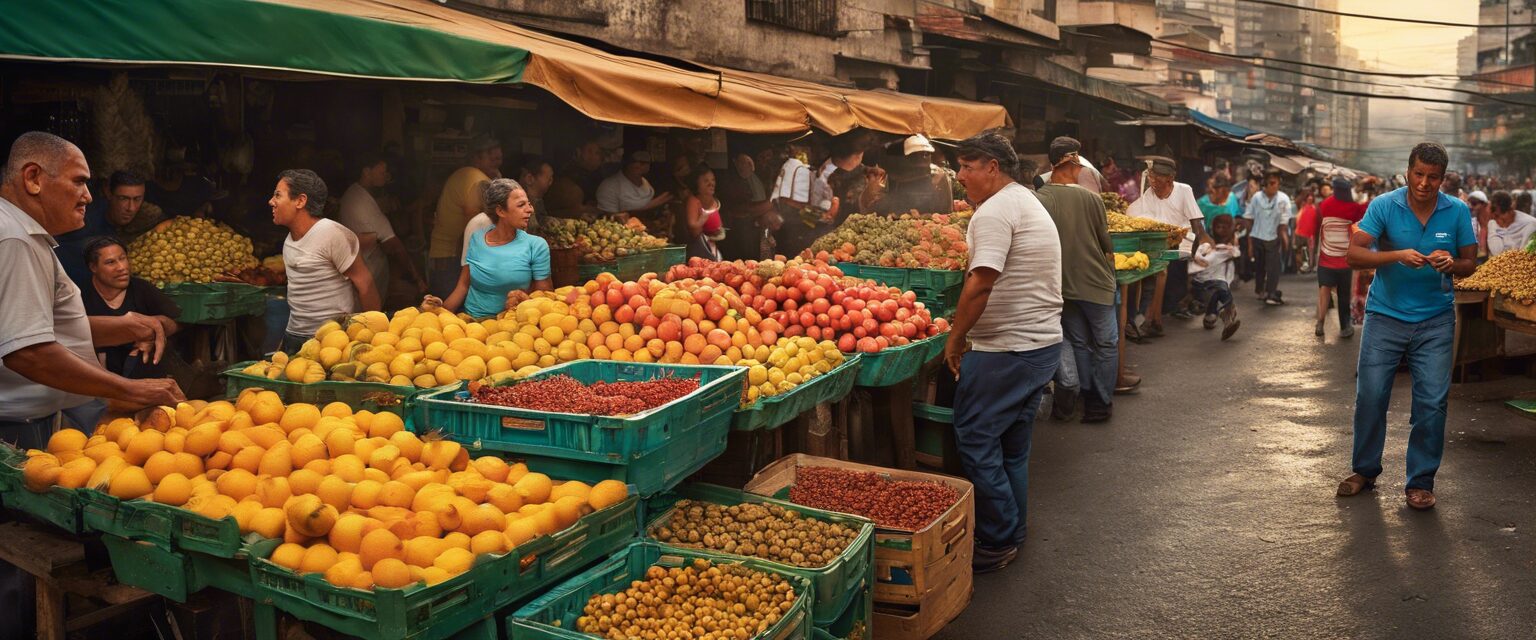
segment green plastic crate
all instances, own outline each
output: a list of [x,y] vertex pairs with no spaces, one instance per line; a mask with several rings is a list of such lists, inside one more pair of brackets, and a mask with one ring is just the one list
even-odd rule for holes
[[372,591],[337,587],[325,581],[320,574],[300,575],[265,559],[281,540],[266,540],[250,545],[250,570],[258,604],[269,604],[299,619],[317,623],[343,634],[374,640],[441,640],[473,625],[502,608],[540,592],[616,551],[632,540],[637,526],[637,497],[632,496],[619,504],[583,517],[576,524],[556,534],[535,538],[505,554],[480,556],[470,570],[431,587],[420,583],[401,589],[378,588]]
[[813,630],[813,637],[817,640],[872,640],[873,590],[872,586],[867,586],[853,597],[844,611],[834,620],[825,624],[817,624]]
[[[732,505],[750,502],[776,505],[804,515],[858,529],[859,534],[837,559],[822,568],[804,568],[767,560],[757,559],[775,568],[776,572],[801,576],[812,582],[811,618],[816,625],[828,624],[838,619],[857,595],[874,585],[874,524],[862,517],[816,509],[777,499],[710,484],[689,483],[680,486],[672,493],[647,500],[646,535],[668,520],[676,502],[682,498],[723,505]],[[710,549],[714,555],[735,558],[746,558]]]
[[241,556],[244,550],[244,541],[237,522],[231,515],[218,520],[179,507],[146,501],[131,501],[123,503],[124,508],[150,512],[166,523],[165,530],[169,532],[170,548],[174,550],[205,554],[221,558],[233,558]]
[[1113,251],[1117,253],[1133,253],[1141,250],[1142,244],[1142,240],[1137,234],[1131,233],[1112,233],[1111,236]]
[[887,286],[908,290],[922,289],[932,291],[944,291],[963,282],[965,274],[964,270],[950,270],[885,267],[844,262],[834,265],[847,276],[873,280]]
[[753,640],[809,640],[813,628],[808,611],[810,584],[804,577],[783,571],[781,565],[755,559],[742,559],[700,550],[671,547],[647,540],[635,542],[602,563],[560,585],[516,611],[507,621],[507,637],[511,640],[591,640],[594,636],[583,634],[574,629],[589,598],[597,595],[622,591],[634,580],[641,578],[650,566],[681,567],[701,558],[717,563],[737,564],[756,571],[781,575],[795,587],[797,597],[790,610],[775,624]]
[[196,324],[219,324],[232,319],[263,314],[266,309],[266,293],[263,288],[241,283],[212,282],[208,283],[180,283],[164,285],[161,289],[181,310],[177,322]]
[[963,281],[947,289],[938,291],[923,289],[914,289],[918,301],[923,303],[925,308],[929,310],[932,318],[947,317],[952,316],[958,306],[960,296],[963,290]]
[[563,374],[582,382],[647,380],[664,376],[701,377],[701,386],[695,392],[649,411],[625,417],[614,417],[545,412],[469,402],[466,383],[418,397],[416,430],[439,430],[472,449],[510,452],[534,462],[549,475],[592,482],[611,478],[635,485],[643,496],[668,489],[724,451],[734,409],[739,406],[746,370],[738,367],[581,360],[550,367],[512,384]]
[[233,399],[244,389],[256,388],[274,391],[287,403],[303,402],[323,406],[332,402],[341,402],[351,407],[354,411],[365,409],[374,412],[387,411],[404,417],[409,415],[414,398],[436,389],[423,389],[413,386],[400,386],[381,383],[341,381],[326,381],[314,383],[299,383],[243,373],[242,370],[257,361],[244,361],[236,364],[221,374],[226,380],[226,397]]
[[768,397],[761,397],[751,405],[736,410],[732,419],[732,430],[747,431],[776,428],[791,421],[801,414],[812,409],[820,403],[837,401],[848,395],[854,386],[861,363],[862,355],[854,354],[845,358],[844,362],[830,371],[801,384],[786,393]]
[[174,550],[173,542],[172,519],[164,507],[143,499],[123,500],[93,489],[80,489],[79,493],[82,505],[82,525],[85,530],[108,534],[131,540],[148,542],[166,550]]
[[882,387],[891,386],[908,380],[915,376],[924,365],[935,358],[941,356],[948,338],[948,332],[896,347],[889,348],[876,353],[861,353],[861,364],[855,385],[861,387]]
[[1129,271],[1115,271],[1115,277],[1118,285],[1125,285],[1134,283],[1153,276],[1167,268],[1168,262],[1156,260],[1151,260],[1149,268],[1143,270]]
[[637,280],[640,276],[649,271],[649,265],[657,261],[656,257],[648,256],[648,251],[619,257],[613,261],[600,263],[582,263],[578,268],[578,276],[583,282],[594,278],[598,275],[605,272],[610,273],[622,281],[630,281]]
[[20,466],[26,454],[0,442],[0,506],[27,514],[38,520],[52,525],[70,533],[77,534],[83,532],[79,491],[52,486],[46,493],[34,493],[25,488],[22,479]]
[[664,275],[672,266],[685,263],[687,259],[686,254],[686,247],[682,245],[671,245],[664,248],[645,252],[641,254],[645,259],[644,265],[645,271],[655,273],[659,276]]
[[189,595],[210,587],[247,597],[255,596],[246,559],[214,558],[210,556],[172,551],[150,542],[127,539],[114,535],[102,535],[101,539],[107,548],[114,572],[119,582],[146,590],[179,602],[185,602]]

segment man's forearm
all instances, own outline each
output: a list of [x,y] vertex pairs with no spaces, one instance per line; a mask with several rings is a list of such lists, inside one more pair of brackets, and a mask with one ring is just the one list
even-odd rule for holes
[[57,342],[50,342],[23,348],[4,357],[3,361],[7,368],[38,384],[84,396],[123,399],[126,395],[125,379],[112,373],[101,367],[92,365],[84,361]]
[[408,254],[403,243],[397,236],[383,243],[386,254],[397,263],[405,267],[413,282],[418,282],[422,280],[418,267]]
[[1345,258],[1352,269],[1372,269],[1397,262],[1399,258],[1397,252],[1382,252],[1359,246],[1351,246]]
[[179,325],[175,320],[167,316],[160,315],[153,317],[161,324],[163,332],[167,336],[174,335],[179,329]]
[[124,316],[88,316],[92,337],[93,345],[97,347],[112,347],[131,343],[137,340],[135,325]]

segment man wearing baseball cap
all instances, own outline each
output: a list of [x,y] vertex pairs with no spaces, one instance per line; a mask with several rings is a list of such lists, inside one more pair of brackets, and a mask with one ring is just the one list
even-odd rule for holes
[[[1095,193],[1099,193],[1110,190],[1108,181],[1104,177],[1087,159],[1081,157],[1082,144],[1076,139],[1066,136],[1060,136],[1052,140],[1051,149],[1055,151],[1059,147],[1062,151],[1078,154],[1078,161],[1082,168],[1078,173],[1077,184]],[[1037,190],[1052,181],[1052,171],[1048,171],[1034,178],[1033,183]]]
[[655,190],[645,177],[651,168],[652,156],[647,150],[631,151],[625,157],[621,170],[603,181],[598,187],[596,193],[596,207],[603,212],[621,217],[638,215],[652,211],[670,202],[674,198],[670,192],[657,195]]
[[[1147,218],[1180,227],[1187,227],[1194,233],[1195,241],[1188,249],[1192,251],[1211,242],[1203,226],[1204,216],[1189,185],[1175,180],[1176,164],[1172,158],[1156,156],[1147,159],[1150,163],[1147,189],[1128,209],[1127,213],[1132,216]],[[1162,336],[1161,313],[1170,306],[1163,303],[1164,299],[1176,302],[1183,297],[1187,289],[1188,262],[1176,260],[1159,278],[1166,278],[1166,291],[1159,292],[1153,287],[1144,286],[1137,315],[1127,328],[1127,335],[1133,338]]]
[[[936,149],[924,135],[916,134],[905,139],[902,143],[902,157],[890,162],[887,179],[887,191],[876,207],[879,212],[898,215],[914,211],[921,213],[946,213],[952,210],[953,204],[952,172],[933,164],[931,159]],[[891,147],[887,147],[889,156]]]

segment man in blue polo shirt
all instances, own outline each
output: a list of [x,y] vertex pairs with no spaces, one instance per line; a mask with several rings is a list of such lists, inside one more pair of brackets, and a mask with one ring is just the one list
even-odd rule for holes
[[1346,259],[1354,269],[1377,269],[1368,298],[1358,365],[1357,402],[1354,418],[1353,474],[1341,482],[1336,494],[1349,497],[1373,487],[1380,472],[1390,394],[1398,364],[1406,358],[1412,380],[1411,430],[1408,442],[1406,500],[1409,507],[1422,510],[1434,507],[1433,480],[1441,460],[1452,365],[1455,318],[1451,276],[1466,277],[1474,272],[1477,244],[1467,205],[1458,198],[1440,193],[1449,157],[1443,146],[1428,142],[1417,145],[1410,154],[1406,186],[1373,200],[1353,235]]

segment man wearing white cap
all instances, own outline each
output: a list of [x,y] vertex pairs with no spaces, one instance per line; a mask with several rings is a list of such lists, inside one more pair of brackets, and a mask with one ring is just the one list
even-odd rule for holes
[[920,133],[906,138],[902,145],[902,158],[895,161],[888,168],[888,184],[886,193],[877,206],[878,212],[897,215],[915,211],[922,213],[946,213],[952,210],[953,196],[952,180],[954,175],[944,168],[933,165],[931,159],[935,149],[930,141]]
[[1490,200],[1486,193],[1480,190],[1475,190],[1467,195],[1466,200],[1470,210],[1474,228],[1478,241],[1478,253],[1481,258],[1489,255],[1488,235],[1489,221],[1493,216]]

